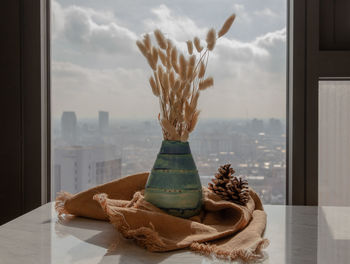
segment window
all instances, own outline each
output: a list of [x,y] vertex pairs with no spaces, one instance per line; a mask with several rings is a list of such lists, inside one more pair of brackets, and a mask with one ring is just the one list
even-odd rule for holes
[[211,56],[208,71],[214,77],[215,86],[201,94],[198,107],[202,110],[199,123],[189,140],[203,185],[207,183],[220,165],[230,162],[238,175],[246,176],[251,186],[259,192],[265,203],[284,204],[286,197],[286,86],[286,1],[274,0],[261,1],[257,0],[220,1],[220,4],[210,1],[128,1],[114,1],[52,0],[52,9],[52,164],[59,175],[56,181],[52,181],[52,198],[54,198],[59,184],[61,189],[75,193],[101,183],[130,174],[151,169],[162,140],[161,130],[157,122],[158,104],[149,87],[147,81],[150,71],[146,63],[136,48],[135,41],[144,33],[159,28],[171,39],[177,39],[185,50],[184,41],[198,35],[203,40],[209,26],[219,28],[227,16],[234,12],[238,17],[226,37],[220,40]]

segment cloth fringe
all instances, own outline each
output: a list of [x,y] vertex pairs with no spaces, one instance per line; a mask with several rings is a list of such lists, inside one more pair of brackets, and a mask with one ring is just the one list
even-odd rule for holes
[[69,214],[69,213],[65,207],[65,205],[66,201],[70,199],[73,195],[67,192],[59,192],[57,195],[57,197],[55,203],[55,208],[59,216],[61,216],[63,214]]
[[269,239],[262,239],[259,241],[250,247],[251,248],[245,249],[231,250],[231,251],[219,249],[216,245],[212,245],[205,243],[194,242],[190,245],[190,249],[195,252],[208,256],[213,255],[219,259],[230,260],[235,260],[239,258],[245,261],[252,261],[257,260],[262,258],[262,250],[269,245]]
[[[131,229],[124,216],[120,213],[113,211],[114,215],[113,219],[110,219],[111,224],[126,238],[130,239],[134,239],[139,245],[145,248],[150,251],[158,251],[164,248],[166,246],[160,238],[158,233],[154,230],[154,226],[151,222],[149,223],[150,227],[141,227],[137,229]],[[100,194],[93,195],[93,199],[99,202],[104,211],[108,213],[109,209],[107,205],[107,201],[108,195],[104,193]],[[133,203],[137,203],[140,194],[137,192],[132,200]],[[130,202],[126,207],[131,207]]]

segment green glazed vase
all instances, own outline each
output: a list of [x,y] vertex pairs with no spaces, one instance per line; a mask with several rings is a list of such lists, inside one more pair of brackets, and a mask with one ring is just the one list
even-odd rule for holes
[[199,214],[202,202],[202,189],[198,172],[191,153],[190,147],[188,142],[163,140],[160,151],[155,162],[148,179],[145,190],[145,199],[149,202],[161,209],[172,215],[184,218],[188,218],[193,216]]

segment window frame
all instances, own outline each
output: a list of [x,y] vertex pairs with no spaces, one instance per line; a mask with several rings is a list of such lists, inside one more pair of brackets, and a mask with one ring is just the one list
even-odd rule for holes
[[0,196],[3,201],[11,199],[9,203],[1,204],[0,225],[29,211],[49,201],[50,171],[50,119],[50,80],[49,76],[50,52],[49,31],[50,27],[49,12],[50,4],[49,0],[28,1],[20,0],[11,1],[5,1],[1,13],[1,30],[5,39],[1,43],[3,54],[1,61],[4,66],[3,70],[2,83],[4,88],[1,102],[4,126],[1,132],[3,140],[1,154],[3,165],[2,177],[0,181],[2,188]]
[[[289,0],[289,36],[290,44],[288,58],[289,77],[288,84],[289,103],[288,110],[288,128],[289,134],[288,147],[288,204],[297,205],[318,205],[318,88],[319,80],[330,79],[341,79],[350,77],[350,51],[343,45],[341,50],[336,44],[333,49],[321,50],[322,44],[320,38],[320,31],[328,30],[320,24],[321,0],[312,0],[308,1],[300,0]],[[327,1],[327,5],[336,5],[336,1]],[[334,14],[331,15],[333,19]]]
[[22,176],[24,213],[37,207],[50,201],[51,169],[51,157],[50,153],[51,137],[51,125],[50,112],[51,108],[50,89],[50,0],[41,0],[32,2],[18,0],[20,7],[20,12],[22,17],[21,24],[21,58],[22,114],[22,127],[23,131],[22,146]]

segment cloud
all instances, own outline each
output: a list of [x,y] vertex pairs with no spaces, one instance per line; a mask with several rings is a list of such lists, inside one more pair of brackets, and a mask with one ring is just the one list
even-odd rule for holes
[[214,52],[215,56],[212,57],[213,68],[220,68],[225,70],[218,71],[219,78],[232,78],[232,76],[243,78],[247,68],[251,72],[259,70],[267,73],[265,74],[273,73],[277,73],[285,76],[285,72],[281,72],[285,69],[286,43],[286,29],[282,29],[277,31],[267,33],[261,36],[256,37],[252,42],[244,42],[234,39],[230,39],[224,37],[218,40],[216,48]]
[[239,4],[235,3],[234,5],[233,3],[233,10],[236,15],[236,23],[242,24],[243,23],[251,23],[252,21],[252,19],[248,12],[246,10],[245,6],[243,4]]
[[56,1],[52,1],[51,6],[52,4],[51,11],[52,9],[51,18],[51,27],[52,39],[55,40],[56,40],[58,36],[62,31],[64,27],[64,12],[60,4]]
[[128,70],[121,68],[102,70],[88,68],[66,62],[53,62],[52,67],[53,89],[52,88],[53,108],[53,115],[58,117],[66,110],[74,110],[81,117],[95,116],[97,110],[105,110],[111,112],[111,116],[125,117],[146,117],[155,116],[158,110],[158,103],[146,81],[148,75],[141,69]]
[[254,11],[254,14],[258,16],[266,17],[271,18],[275,18],[279,16],[278,14],[273,11],[269,8],[265,7],[267,8],[261,9],[263,10],[258,10]]
[[[285,57],[286,41],[286,30],[282,29],[274,32],[270,32],[256,38],[250,42],[244,42],[233,39],[223,38],[219,40],[210,60],[210,64],[207,71],[215,78],[215,83],[214,87],[201,94],[200,105],[204,117],[214,117],[220,113],[221,118],[240,117],[285,117],[286,93],[285,85],[286,79],[286,61]],[[215,115],[210,109],[215,108]]]
[[262,36],[257,37],[255,41],[256,45],[261,47],[265,49],[269,52],[269,56],[264,65],[268,67],[268,71],[285,75],[286,54],[286,43],[287,39],[286,32],[286,28],[268,33]]
[[[145,60],[135,47],[136,33],[119,22],[112,12],[75,6],[61,7],[58,3],[53,2],[57,7],[53,17],[54,21],[53,56],[52,78],[54,115],[59,116],[63,110],[75,110],[81,116],[94,116],[97,109],[110,111],[112,117],[154,117],[159,112],[157,99],[152,95],[148,83],[148,77],[151,72]],[[250,41],[234,38],[230,34],[218,40],[215,49],[211,54],[207,71],[215,80],[215,85],[201,94],[199,104],[203,117],[219,118],[246,117],[285,117],[285,98],[286,28],[261,34],[259,36],[253,35]],[[199,25],[194,19],[175,12],[167,6],[162,5],[151,8],[152,16],[140,22],[138,32],[149,32],[158,27],[185,52],[186,48],[184,41],[196,35],[204,39],[208,28],[204,25]],[[235,6],[242,12],[248,12],[243,5]]]
[[128,29],[119,25],[111,12],[105,11],[97,11],[87,8],[76,6],[70,6],[66,8],[63,8],[54,0],[53,19],[54,33],[53,40],[63,38],[70,44],[81,51],[86,51],[98,53],[109,53],[107,54],[119,53],[123,54],[135,50],[134,44],[137,38],[136,34]]
[[164,5],[160,5],[160,6],[152,9],[151,12],[157,17],[150,19],[150,18],[145,20],[144,23],[146,30],[151,31],[157,28],[163,31],[166,36],[179,41],[185,41],[191,39],[195,36],[204,37],[207,31],[207,28],[201,28],[197,26],[195,22],[191,19],[187,17],[183,16],[178,16],[174,15],[168,7]]
[[286,28],[283,28],[283,29],[272,32],[268,32],[268,33],[262,36],[257,37],[255,43],[256,41],[256,44],[267,48],[270,47],[274,46],[279,42],[286,42]]

